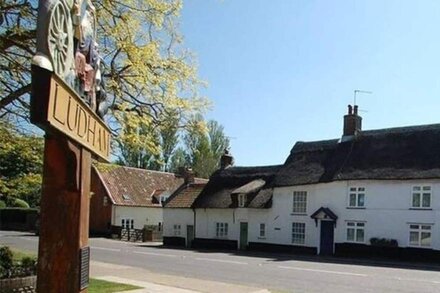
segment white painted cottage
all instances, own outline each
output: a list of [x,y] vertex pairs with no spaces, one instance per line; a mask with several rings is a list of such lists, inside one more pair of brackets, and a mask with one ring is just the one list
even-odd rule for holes
[[208,180],[198,179],[197,182],[191,181],[185,183],[174,192],[164,204],[163,215],[164,224],[163,231],[163,241],[164,245],[181,246],[191,247],[195,234],[194,226],[195,216],[195,211],[191,208],[195,200],[199,195],[205,186]]
[[[255,249],[266,249],[342,255],[358,254],[375,255],[392,255],[396,257],[418,259],[425,257],[440,260],[440,124],[362,131],[361,120],[356,107],[349,106],[349,112],[344,117],[344,131],[342,137],[331,140],[308,142],[296,142],[284,165],[261,167],[233,167],[226,163],[222,164],[222,168],[212,175],[209,182],[191,206],[195,213],[195,232],[194,247],[204,247]],[[230,156],[222,159],[231,162]]]

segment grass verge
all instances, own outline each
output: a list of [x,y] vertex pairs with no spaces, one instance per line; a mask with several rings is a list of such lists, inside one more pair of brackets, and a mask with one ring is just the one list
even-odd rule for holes
[[131,285],[119,283],[116,283],[102,280],[94,279],[90,279],[88,290],[89,293],[108,293],[124,291],[139,289],[143,288]]

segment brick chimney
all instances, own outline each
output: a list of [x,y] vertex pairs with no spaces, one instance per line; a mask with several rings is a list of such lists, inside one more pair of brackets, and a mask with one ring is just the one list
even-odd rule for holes
[[224,154],[221,156],[220,161],[220,169],[225,169],[233,165],[234,163],[234,159],[232,155],[230,154],[228,149],[225,149]]
[[344,140],[344,138],[348,139],[360,133],[362,129],[362,117],[358,115],[358,106],[356,105],[355,104],[353,108],[351,105],[348,105],[348,114],[344,116],[343,138],[342,140]]
[[178,172],[177,174],[183,178],[185,184],[191,184],[195,182],[195,175],[192,169],[187,167],[182,167],[179,167]]
[[193,184],[195,181],[195,175],[192,169],[190,168],[185,168],[184,175],[184,180],[185,184]]

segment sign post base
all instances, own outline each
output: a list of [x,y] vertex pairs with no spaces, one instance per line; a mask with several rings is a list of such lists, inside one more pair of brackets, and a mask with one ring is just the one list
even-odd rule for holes
[[45,139],[44,162],[43,189],[41,201],[39,248],[38,263],[37,292],[45,293],[74,292],[87,292],[88,274],[81,274],[80,265],[82,266],[82,271],[89,270],[88,263],[80,263],[80,251],[88,246],[91,161],[91,153],[86,149],[70,141],[66,136],[57,134],[53,135],[47,133]]

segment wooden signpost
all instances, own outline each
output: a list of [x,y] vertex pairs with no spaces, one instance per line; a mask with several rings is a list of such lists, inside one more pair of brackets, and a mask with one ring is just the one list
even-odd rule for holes
[[43,191],[41,200],[39,253],[38,258],[37,292],[87,292],[89,277],[90,249],[88,245],[91,162],[92,157],[108,161],[110,154],[110,131],[101,118],[106,113],[106,97],[100,73],[100,58],[97,52],[95,9],[89,0],[40,0],[39,5],[37,28],[37,52],[32,61],[32,77],[31,122],[45,130],[44,168],[43,175]]

